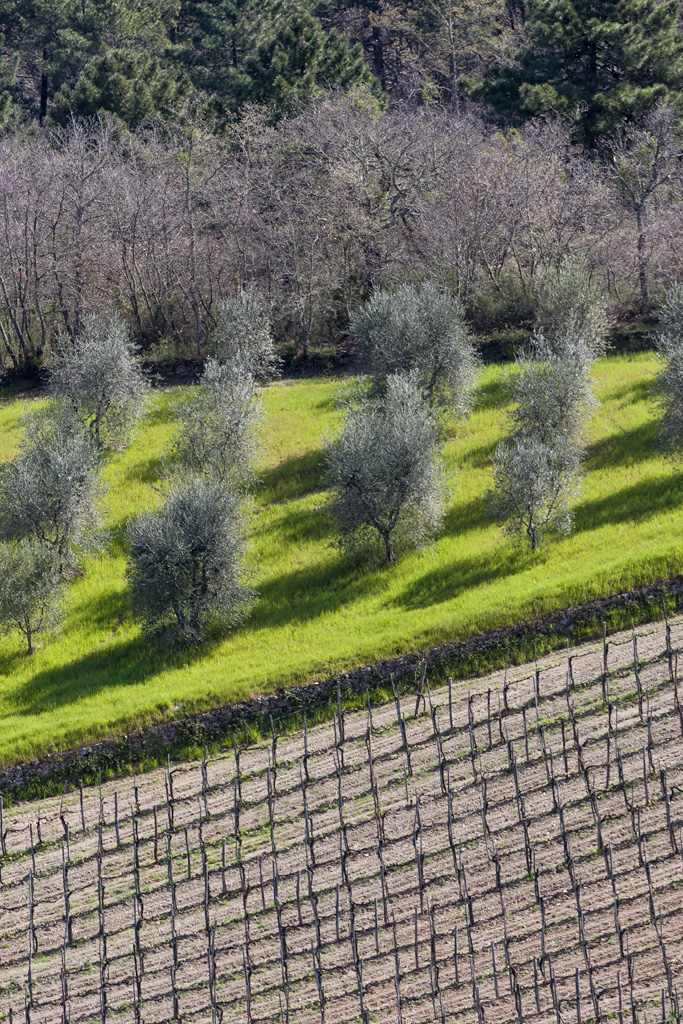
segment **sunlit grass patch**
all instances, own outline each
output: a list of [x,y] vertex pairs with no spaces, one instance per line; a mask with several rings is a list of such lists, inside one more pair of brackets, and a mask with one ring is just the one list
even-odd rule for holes
[[[197,650],[163,655],[145,645],[132,618],[126,592],[123,529],[130,516],[160,500],[154,486],[163,449],[173,434],[172,404],[180,389],[155,392],[147,416],[129,450],[107,454],[102,472],[109,487],[106,510],[109,532],[106,552],[87,560],[84,575],[72,585],[65,627],[30,659],[20,653],[19,639],[13,635],[0,641],[0,761],[6,762],[98,738],[171,713],[180,705],[196,710],[390,655],[510,622],[679,572],[683,563],[683,468],[667,461],[656,449],[656,410],[649,392],[657,360],[653,354],[603,359],[594,367],[601,407],[591,424],[586,477],[571,537],[548,540],[535,555],[505,537],[487,515],[485,495],[491,480],[490,458],[507,425],[501,380],[510,369],[490,366],[482,374],[477,409],[467,421],[451,429],[444,454],[452,491],[444,534],[426,550],[408,553],[396,565],[363,567],[340,559],[331,525],[326,517],[321,454],[324,437],[339,421],[333,398],[340,382],[328,378],[284,383],[267,388],[265,448],[255,500],[250,553],[259,597],[243,626]],[[0,401],[0,458],[10,457],[17,439],[16,426],[23,400]]]

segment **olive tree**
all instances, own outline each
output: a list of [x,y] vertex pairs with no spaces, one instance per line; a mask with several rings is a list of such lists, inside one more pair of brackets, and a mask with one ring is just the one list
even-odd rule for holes
[[580,352],[574,350],[564,359],[548,353],[544,361],[520,360],[519,372],[509,376],[506,391],[515,405],[511,414],[513,433],[510,441],[500,443],[493,458],[494,486],[490,498],[492,512],[509,534],[525,533],[534,551],[547,531],[568,533],[573,522],[571,506],[580,486],[586,424],[596,403],[592,393],[588,366]]
[[363,395],[344,412],[341,429],[328,445],[326,456],[328,481],[333,491],[331,510],[339,529],[342,546],[348,549],[363,548],[380,542],[387,563],[395,561],[397,546],[419,545],[432,537],[442,525],[444,509],[444,486],[439,460],[440,430],[428,406],[424,403],[419,382],[414,375],[393,374],[387,377],[383,395]]
[[472,336],[466,327],[464,310],[459,300],[432,281],[428,281],[419,286],[404,285],[393,291],[378,290],[353,320],[351,330],[360,354],[381,389],[392,373],[413,372],[427,402],[447,405],[458,415],[465,414],[469,409],[476,376],[477,358]]
[[158,638],[175,636],[187,645],[195,645],[204,640],[212,623],[227,627],[240,621],[252,596],[243,556],[244,542],[243,507],[236,492],[218,482],[202,477],[192,477],[174,484],[160,507],[142,514],[129,524],[127,535],[130,546],[127,574],[135,613],[142,621],[145,632]]
[[15,459],[3,466],[0,476],[0,535],[6,538],[33,538],[53,554],[60,569],[72,565],[76,552],[91,549],[98,542],[100,525],[99,502],[101,487],[98,480],[99,461],[93,444],[73,415],[71,408],[64,402],[52,402],[46,406],[26,413],[22,421],[22,434]]
[[657,384],[662,410],[662,419],[661,424],[663,439],[667,449],[670,453],[679,457],[683,456],[683,286],[679,285],[670,290],[659,311],[659,318],[662,326],[657,338],[659,351],[663,365]]
[[542,357],[548,354],[558,357],[574,356],[579,354],[584,361],[589,362],[605,352],[607,331],[609,326],[606,298],[601,287],[590,274],[586,261],[580,257],[568,257],[556,268],[546,271],[541,280],[537,301],[534,342],[537,350]]
[[549,354],[546,359],[536,361],[526,357],[518,360],[518,372],[511,374],[506,383],[506,391],[514,406],[510,416],[516,434],[532,437],[545,444],[553,444],[558,437],[580,440],[584,435],[588,417],[597,404],[592,391],[589,369],[585,362],[576,355],[560,359]]
[[262,413],[258,387],[252,375],[234,375],[229,367],[211,358],[207,363],[198,388],[179,403],[176,409],[179,427],[172,449],[174,465],[184,471],[197,474],[203,473],[218,480],[228,480],[239,486],[249,483],[254,477],[253,462],[258,450],[258,428]]
[[53,394],[66,399],[71,405],[76,416],[89,432],[98,448],[111,444],[120,445],[125,443],[134,425],[142,413],[147,390],[147,383],[135,358],[135,348],[126,325],[115,312],[105,317],[93,314],[83,317],[81,331],[73,340],[68,337],[60,338],[52,363],[50,381]]
[[281,362],[275,349],[268,308],[253,284],[248,289],[240,290],[236,296],[224,299],[218,305],[215,328],[211,339],[213,355],[235,375],[248,375],[263,383],[277,376]]
[[24,635],[29,656],[34,650],[34,639],[37,634],[52,631],[60,620],[60,603],[64,590],[64,583],[53,554],[31,537],[18,541],[0,543],[0,630],[7,633],[17,629]]
[[570,438],[559,438],[552,444],[540,440],[532,435],[522,434],[497,446],[494,458],[494,488],[492,496],[492,512],[502,522],[506,532],[515,535],[522,531],[526,534],[532,550],[536,550],[544,534],[549,531],[564,533],[570,532],[573,520],[571,504],[579,489],[582,448]]

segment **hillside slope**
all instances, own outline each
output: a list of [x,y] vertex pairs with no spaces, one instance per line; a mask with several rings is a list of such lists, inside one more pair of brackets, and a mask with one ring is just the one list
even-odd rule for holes
[[[258,598],[244,625],[198,649],[176,654],[155,651],[142,640],[127,600],[122,527],[135,512],[159,500],[153,488],[162,452],[173,431],[172,402],[179,389],[157,392],[135,442],[126,452],[108,454],[104,474],[110,488],[106,514],[111,536],[103,554],[86,560],[84,574],[72,584],[64,629],[30,659],[21,653],[18,636],[0,639],[0,763],[8,763],[129,730],[185,710],[196,711],[426,646],[529,618],[680,572],[683,565],[683,472],[657,452],[656,408],[649,389],[658,363],[652,354],[601,359],[594,370],[601,407],[591,423],[586,479],[577,508],[575,530],[567,539],[551,539],[534,555],[505,536],[488,517],[485,495],[491,484],[491,455],[507,428],[501,379],[507,368],[489,366],[483,373],[475,413],[451,432],[444,454],[452,490],[444,534],[422,552],[409,552],[394,567],[353,565],[340,556],[325,508],[327,497],[321,482],[324,435],[339,422],[333,398],[340,381],[321,379],[274,385],[266,391],[265,451],[254,506],[250,556]],[[0,405],[0,455],[11,456],[21,401]]]

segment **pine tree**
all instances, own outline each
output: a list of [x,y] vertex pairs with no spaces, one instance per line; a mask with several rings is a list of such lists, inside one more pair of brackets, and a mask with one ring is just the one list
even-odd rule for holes
[[575,119],[575,139],[591,147],[600,138],[610,134],[623,119],[636,120],[660,104],[679,104],[683,87],[683,45],[678,25],[679,5],[673,0],[531,0],[526,27],[529,44],[517,53],[514,65],[493,67],[483,82],[466,84],[472,97],[486,100],[506,119],[518,122],[549,112],[562,112]]
[[79,77],[75,87],[63,86],[55,98],[54,120],[66,123],[70,116],[89,117],[105,112],[112,113],[129,127],[134,128],[144,121],[158,116],[169,117],[180,107],[190,88],[189,81],[177,78],[173,70],[164,66],[158,58],[124,50],[113,50],[92,59]]
[[35,80],[35,91],[32,97],[26,85],[17,98],[43,121],[50,111],[51,100],[63,85],[73,86],[86,65],[95,56],[111,49],[130,49],[158,56],[162,56],[169,44],[165,25],[175,13],[178,0],[145,0],[144,4],[135,0],[6,0],[0,6],[0,35],[4,35],[5,47],[21,65],[24,82]]
[[327,34],[318,19],[301,8],[285,21],[273,39],[260,47],[257,54],[246,62],[245,71],[241,78],[241,100],[246,101],[272,103],[280,113],[289,113],[299,103],[308,101],[323,89],[348,89],[356,85],[366,85],[378,91],[379,86],[365,62],[362,47],[358,44],[352,47],[345,36],[333,29]]
[[195,87],[211,94],[218,105],[234,106],[234,73],[242,67],[248,54],[255,52],[264,32],[270,29],[272,35],[275,15],[270,0],[260,3],[256,0],[183,0],[176,25],[171,34],[173,46],[172,53],[174,62],[188,74]]

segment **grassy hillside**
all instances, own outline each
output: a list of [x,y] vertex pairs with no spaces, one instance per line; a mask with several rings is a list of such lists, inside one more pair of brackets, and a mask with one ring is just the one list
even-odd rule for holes
[[[172,712],[180,704],[195,710],[395,653],[499,625],[677,572],[683,568],[683,471],[658,455],[650,384],[657,367],[654,355],[602,359],[594,368],[601,408],[592,423],[587,476],[573,534],[565,540],[549,540],[536,555],[510,541],[487,519],[484,495],[490,484],[490,457],[505,428],[505,407],[499,384],[507,368],[490,367],[483,373],[477,410],[450,438],[445,454],[454,490],[444,535],[425,551],[410,553],[393,567],[358,568],[340,559],[323,508],[327,499],[320,482],[320,449],[325,433],[338,419],[331,399],[339,382],[318,380],[273,385],[266,394],[267,444],[255,508],[251,553],[259,598],[243,627],[197,651],[167,656],[153,651],[141,640],[126,598],[121,528],[134,512],[158,500],[152,488],[160,453],[172,432],[172,390],[155,395],[137,440],[126,452],[110,454],[104,474],[110,487],[107,515],[112,534],[105,554],[87,560],[84,576],[73,585],[64,628],[31,658],[19,653],[19,638],[11,636],[0,641],[0,764],[106,735]],[[11,456],[21,402],[7,400],[0,408],[0,456]]]

